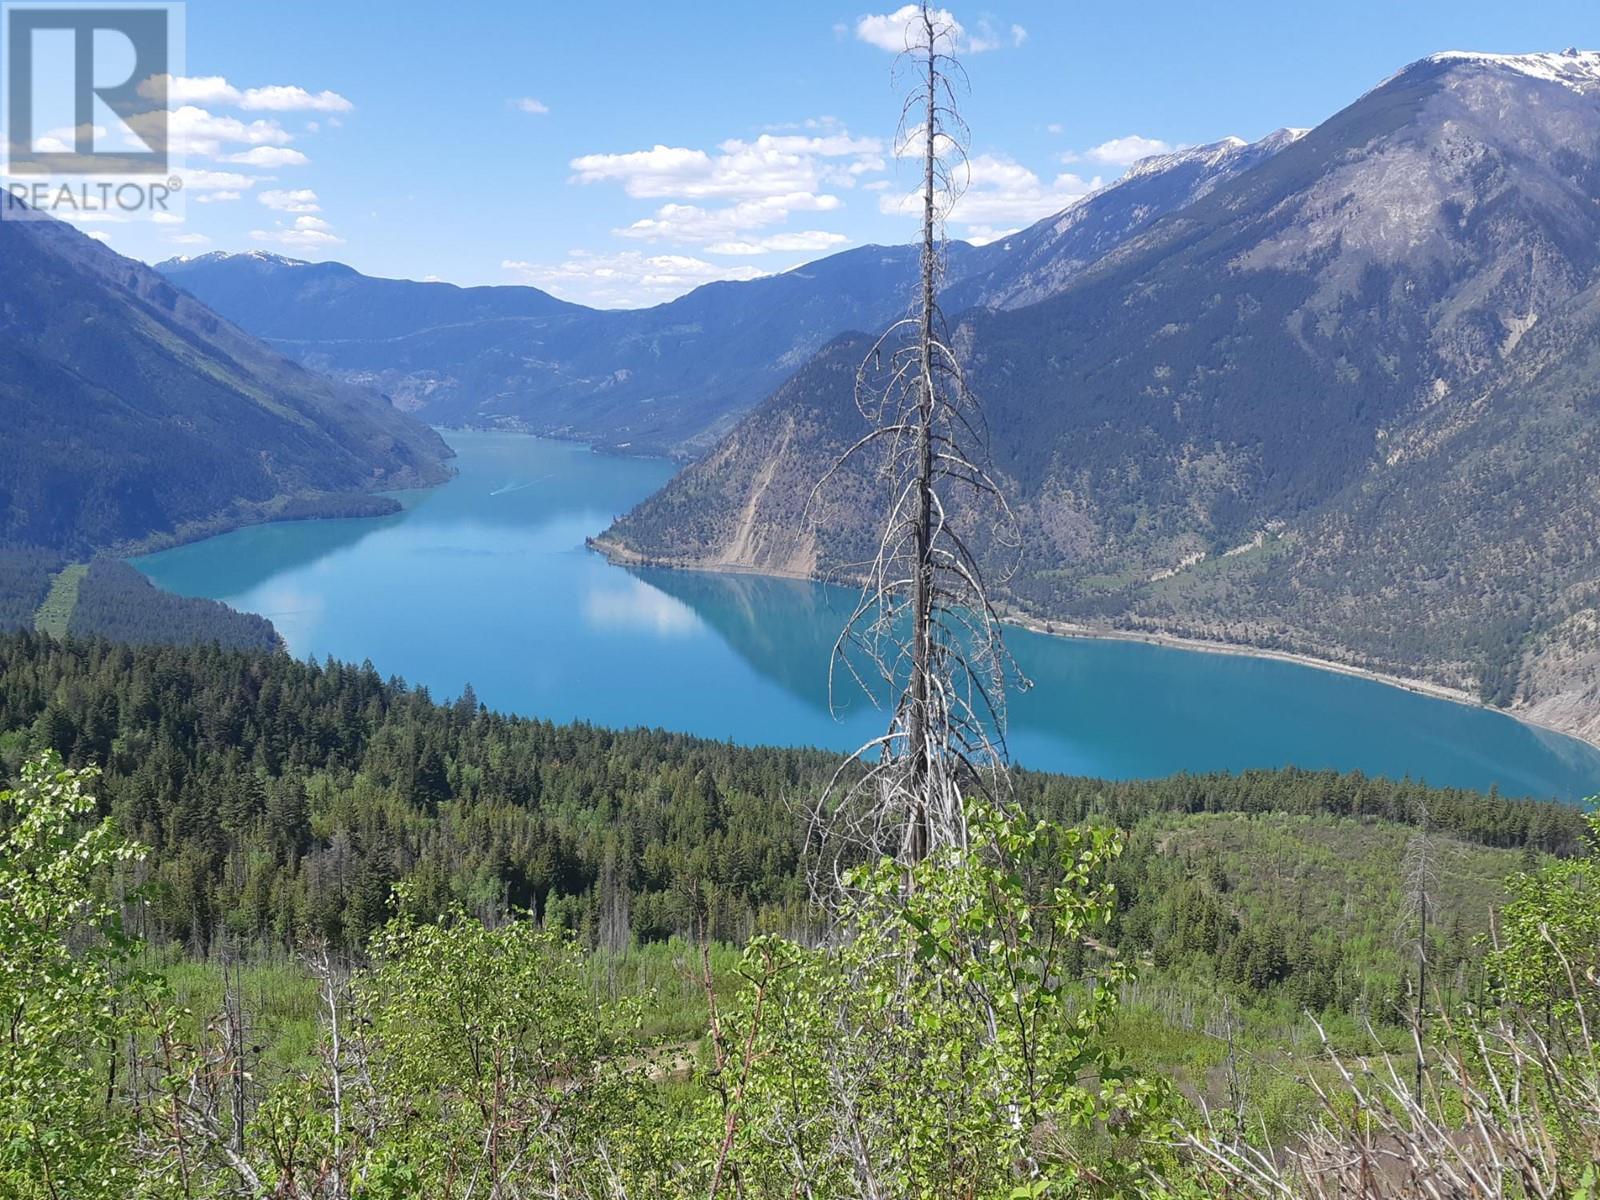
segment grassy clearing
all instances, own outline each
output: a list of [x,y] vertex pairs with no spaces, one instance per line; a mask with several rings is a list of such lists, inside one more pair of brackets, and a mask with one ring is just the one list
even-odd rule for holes
[[88,564],[76,563],[66,567],[53,578],[49,592],[35,614],[34,625],[37,631],[59,639],[67,636],[68,628],[77,603],[80,586],[89,569]]

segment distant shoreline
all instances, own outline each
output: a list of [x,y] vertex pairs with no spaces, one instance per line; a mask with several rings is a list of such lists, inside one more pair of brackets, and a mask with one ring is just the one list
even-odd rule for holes
[[[1488,705],[1466,690],[1426,680],[1384,672],[1308,654],[1191,637],[1156,631],[1124,630],[1035,617],[1009,611],[1001,616],[1004,623],[1034,633],[1054,637],[1137,642],[1173,649],[1273,660],[1359,678],[1421,695],[1499,714],[1529,727],[1558,734],[1600,751],[1600,741],[1522,713]],[[834,582],[803,573],[760,569],[740,565],[690,564],[650,559],[602,535],[586,539],[589,547],[615,564],[729,574],[752,574],[822,583]]]

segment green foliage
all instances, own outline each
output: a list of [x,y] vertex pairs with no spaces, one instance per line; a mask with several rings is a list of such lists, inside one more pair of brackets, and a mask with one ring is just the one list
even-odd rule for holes
[[583,955],[566,934],[516,918],[492,930],[456,908],[437,923],[423,924],[401,915],[374,942],[375,969],[360,983],[361,1004],[373,1044],[373,1101],[378,1107],[382,1159],[407,1162],[426,1191],[446,1192],[446,1180],[467,1178],[481,1165],[485,1180],[516,1195],[541,1182],[549,1188],[551,1159],[588,1159],[600,1132],[643,1102],[637,1075],[625,1066],[635,1051],[636,1004],[596,1004],[585,978]]
[[[168,961],[164,990],[138,972],[108,887],[136,852],[93,813],[79,775],[48,759],[28,764],[0,822],[0,999],[20,1022],[0,1064],[0,1193],[27,1198],[269,1194],[288,1200],[432,1196],[795,1196],[983,1197],[1127,1195],[1144,1186],[1201,1195],[1172,1146],[1178,1087],[1193,1096],[1227,1063],[1248,1101],[1239,1113],[1274,1146],[1294,1141],[1312,1118],[1311,1093],[1270,1056],[1233,1062],[1235,1035],[1223,1046],[1158,1014],[1112,946],[1137,947],[1128,927],[1143,909],[1226,960],[1228,940],[1259,926],[1255,906],[1286,903],[1273,863],[1297,853],[1322,893],[1385,877],[1379,859],[1404,841],[1403,830],[1283,816],[1170,818],[1128,836],[1101,824],[1070,826],[974,810],[970,852],[944,852],[908,873],[888,862],[856,868],[842,909],[822,945],[762,933],[742,953],[702,948],[698,1003],[684,989],[691,952],[681,944],[589,955],[559,922],[501,913],[483,922],[446,897],[437,911],[408,884],[370,940],[371,965],[351,968],[320,952],[299,970],[264,962],[243,972]],[[1590,858],[1525,873],[1506,924],[1508,956],[1543,938],[1573,957],[1593,952]],[[1593,1141],[1575,1112],[1571,1055],[1527,1068],[1568,1163]],[[1536,963],[1515,962],[1522,1005],[1559,996]],[[1361,864],[1338,885],[1318,847],[1350,837]],[[1248,1010],[1236,1036],[1242,1054],[1261,1026]],[[1258,880],[1234,875],[1252,843]],[[1181,958],[1148,973],[1182,981]],[[686,900],[705,917],[706,888]]]
[[[1273,1004],[1290,1022],[1303,1013],[1349,1013],[1404,1024],[1409,1001],[1399,931],[1407,827],[1322,816],[1207,814],[1181,821],[1162,816],[1136,824],[1116,873],[1121,902],[1113,940],[1128,954],[1146,954],[1163,981],[1225,991],[1248,1003]],[[1445,864],[1429,902],[1434,916],[1429,939],[1430,970],[1447,1008],[1478,995],[1483,936],[1489,927],[1490,910],[1506,900],[1505,877],[1518,860],[1510,854],[1440,837],[1437,853]]]
[[[284,952],[317,938],[354,950],[385,922],[391,886],[408,883],[408,912],[424,920],[459,904],[488,921],[523,908],[611,952],[699,933],[699,896],[708,937],[741,945],[753,931],[808,936],[819,918],[808,901],[803,824],[775,797],[810,794],[824,786],[838,760],[822,752],[739,747],[666,733],[559,726],[486,712],[469,696],[447,705],[368,668],[198,648],[121,647],[20,635],[0,639],[0,731],[8,770],[33,750],[53,749],[74,763],[104,763],[100,802],[122,831],[150,848],[149,932],[201,950],[223,943]],[[1425,797],[1437,830],[1483,845],[1563,852],[1581,844],[1582,816],[1571,808],[1334,773],[1287,770],[1116,782],[1018,772],[1015,795],[1024,812],[1066,824],[1097,820],[1131,830],[1128,853],[1116,868],[1122,906],[1114,941],[1155,954],[1158,967],[1212,985],[1211,958],[1227,951],[1234,923],[1291,948],[1288,972],[1241,970],[1230,977],[1241,987],[1258,980],[1306,1005],[1349,1005],[1394,952],[1379,925],[1394,884],[1396,831],[1374,832],[1372,821],[1404,822]],[[1497,856],[1471,852],[1447,907],[1461,907],[1460,941],[1481,933]],[[1201,821],[1177,840],[1162,835],[1163,821],[1228,812],[1305,814],[1309,823]],[[1342,897],[1359,887],[1352,925]],[[1438,922],[1442,937],[1456,938],[1450,918]],[[1342,853],[1357,838],[1363,854]]]
[[52,581],[63,564],[58,554],[36,548],[0,545],[0,631],[34,628],[37,611],[50,591]]
[[1104,872],[1121,845],[1113,832],[1021,824],[992,810],[972,814],[973,849],[940,853],[907,872],[889,861],[855,872],[835,940],[815,951],[774,936],[755,940],[746,953],[745,975],[752,983],[716,1037],[719,1054],[707,1080],[727,1134],[712,1179],[755,1196],[788,1196],[808,1187],[826,1196],[988,1197],[1118,1194],[1145,1166],[1138,1140],[1162,1114],[1161,1088],[1124,1067],[1106,1033],[1124,971],[1115,960],[1098,961],[1095,937],[1105,933],[1114,894]]
[[1578,1023],[1584,1003],[1588,1002],[1590,1020],[1600,1019],[1600,929],[1600,813],[1590,813],[1590,853],[1516,874],[1509,882],[1511,897],[1501,915],[1496,948],[1490,959],[1506,1001],[1522,1009],[1543,1010],[1570,1026],[1568,1033],[1574,1043],[1582,1037]]
[[210,599],[177,596],[161,590],[135,568],[118,560],[98,559],[89,565],[80,585],[66,630],[76,637],[99,637],[126,644],[219,644],[227,648],[273,650],[281,644],[269,619],[240,611]]
[[138,980],[129,978],[130,943],[123,937],[118,907],[105,898],[104,875],[138,856],[138,848],[117,835],[109,820],[85,823],[95,804],[82,789],[95,772],[64,770],[56,757],[47,755],[24,766],[20,787],[0,794],[0,1011],[6,1014],[6,1038],[0,1045],[0,1193],[9,1196],[120,1200],[129,1194],[131,1178],[124,1156],[131,1125],[128,1113],[110,1106],[120,1039],[129,1025]]

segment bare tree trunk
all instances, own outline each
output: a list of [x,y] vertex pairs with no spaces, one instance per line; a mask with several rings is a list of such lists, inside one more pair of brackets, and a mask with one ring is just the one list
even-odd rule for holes
[[1413,951],[1416,989],[1412,1007],[1413,1030],[1417,1053],[1414,1082],[1417,1096],[1421,1097],[1425,1071],[1423,1027],[1426,1011],[1428,923],[1431,894],[1436,885],[1437,866],[1435,849],[1431,835],[1431,814],[1425,797],[1419,796],[1415,802],[1414,815],[1418,828],[1407,844],[1402,866],[1404,895],[1401,917],[1401,937],[1408,936],[1413,924],[1416,930]]
[[908,720],[908,749],[912,806],[901,860],[910,865],[927,857],[930,841],[928,792],[930,743],[929,686],[932,670],[933,565],[932,561],[934,377],[936,286],[935,168],[937,136],[937,60],[933,20],[925,4],[922,12],[926,41],[926,113],[924,128],[923,243],[921,259],[920,363],[917,438],[917,506],[914,535],[913,647]]
[[951,52],[958,30],[945,13],[924,3],[908,25],[906,57],[916,63],[916,84],[903,110],[899,146],[908,150],[920,140],[922,218],[920,286],[910,314],[881,335],[856,374],[856,404],[872,428],[838,459],[813,491],[813,498],[857,455],[871,455],[870,471],[888,483],[888,501],[873,560],[857,565],[864,580],[860,599],[834,649],[834,675],[842,665],[877,704],[882,693],[863,677],[863,663],[895,700],[889,730],[853,754],[820,801],[815,822],[837,849],[820,857],[835,868],[844,845],[855,855],[895,854],[909,867],[943,846],[966,846],[966,799],[981,791],[994,800],[1005,785],[1005,692],[1015,684],[1026,685],[1006,650],[982,566],[999,549],[1020,549],[1016,521],[987,465],[983,416],[968,389],[959,355],[944,335],[938,301],[945,217],[962,189],[955,176],[965,164],[965,129],[955,105],[952,81],[965,78]]

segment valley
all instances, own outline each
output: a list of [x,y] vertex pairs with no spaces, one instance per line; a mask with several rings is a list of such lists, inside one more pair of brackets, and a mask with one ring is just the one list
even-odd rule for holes
[[[0,952],[0,1195],[11,1200],[1439,1200],[1593,1200],[1600,1170],[1600,51],[1546,49],[1599,30],[1590,11],[1446,5],[1212,12],[1174,4],[1079,12],[1031,0],[959,17],[926,1],[830,22],[808,7],[549,9],[500,1],[372,17],[337,6],[191,6],[132,3],[94,10],[17,2],[0,10],[9,103],[0,106]],[[28,176],[102,174],[101,211]]]

